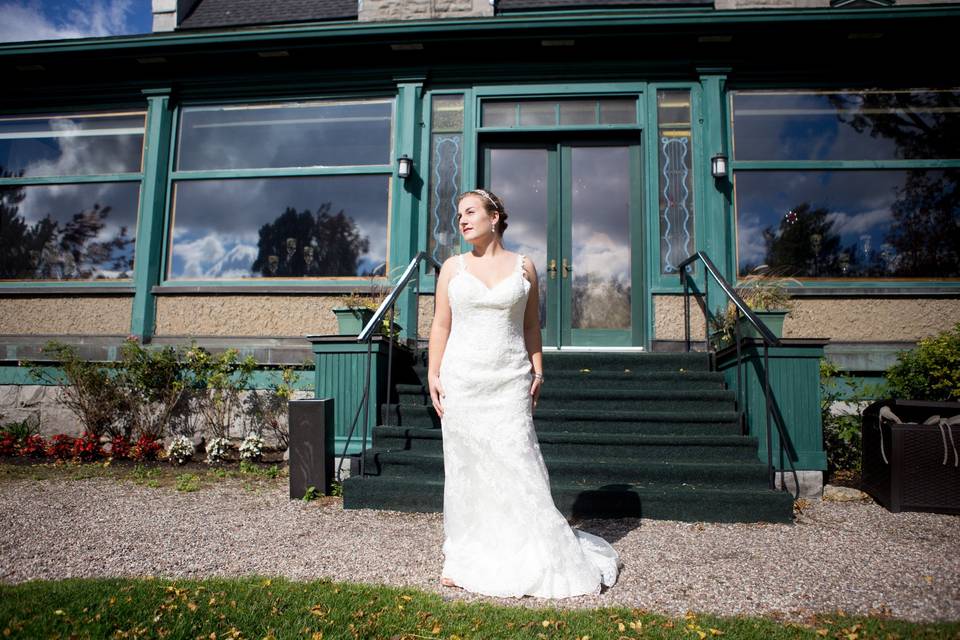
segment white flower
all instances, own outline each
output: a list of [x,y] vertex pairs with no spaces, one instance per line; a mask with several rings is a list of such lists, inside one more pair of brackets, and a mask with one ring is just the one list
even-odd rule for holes
[[167,450],[167,457],[178,464],[183,464],[190,460],[194,451],[194,446],[192,441],[184,435],[177,435],[170,443]]
[[245,437],[239,448],[241,458],[245,460],[253,460],[258,458],[261,456],[264,443],[263,439],[255,433],[251,433]]
[[226,438],[213,438],[206,444],[207,457],[206,462],[209,464],[221,461],[225,458],[230,446],[230,441]]

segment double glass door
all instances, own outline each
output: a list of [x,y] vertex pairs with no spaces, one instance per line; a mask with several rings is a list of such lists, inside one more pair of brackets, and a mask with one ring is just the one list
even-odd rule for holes
[[641,244],[640,186],[641,173],[639,144],[633,141],[541,141],[529,143],[493,142],[481,144],[482,183],[503,199],[508,216],[504,242],[507,249],[525,254],[533,260],[539,277],[540,318],[544,347],[585,346],[628,346],[644,344],[641,294],[634,286],[642,282],[638,249]]

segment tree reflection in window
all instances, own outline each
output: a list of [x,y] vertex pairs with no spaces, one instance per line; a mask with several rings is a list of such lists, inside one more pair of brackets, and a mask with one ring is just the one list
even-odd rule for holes
[[[134,222],[138,189],[137,182],[111,185],[11,186],[0,187],[0,278],[18,280],[70,280],[127,279],[132,276],[135,239],[128,224]],[[103,197],[118,204],[122,213],[114,214],[114,205],[97,203],[82,205],[96,197]],[[9,172],[0,170],[3,177],[12,177]]]
[[294,208],[290,207],[274,221],[263,225],[259,231],[258,255],[250,270],[264,277],[344,276],[361,275],[383,275],[383,268],[364,271],[358,265],[359,256],[368,252],[370,244],[368,237],[362,236],[351,218],[345,215],[343,210],[331,216],[331,203],[322,203],[315,215],[307,210],[298,213]]
[[[960,92],[953,90],[907,90],[901,91],[793,92],[787,93],[739,92],[733,96],[736,158],[775,163],[780,160],[848,160],[844,168],[811,168],[805,171],[736,171],[735,176],[737,196],[738,270],[743,275],[762,262],[784,274],[799,277],[920,278],[931,279],[960,278],[960,169],[942,167],[940,160],[960,160]],[[905,169],[884,163],[897,160],[913,160],[913,168]]]

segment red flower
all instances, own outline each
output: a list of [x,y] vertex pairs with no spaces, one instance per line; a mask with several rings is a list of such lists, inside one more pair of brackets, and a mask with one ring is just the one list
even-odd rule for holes
[[130,457],[135,460],[153,460],[157,459],[159,453],[162,449],[162,443],[153,436],[142,435],[131,448]]
[[63,434],[57,434],[51,439],[46,448],[46,454],[51,457],[62,460],[70,459],[74,454],[75,438],[69,435]]
[[17,455],[17,441],[15,437],[8,433],[5,433],[0,440],[0,455],[9,456]]
[[130,457],[131,449],[131,444],[125,436],[117,435],[111,441],[111,457],[115,459],[121,459]]
[[74,441],[73,456],[85,461],[91,461],[104,456],[104,452],[98,436],[86,431]]
[[46,443],[43,437],[37,434],[34,434],[27,437],[19,447],[19,454],[28,457],[41,457],[45,455],[46,449]]

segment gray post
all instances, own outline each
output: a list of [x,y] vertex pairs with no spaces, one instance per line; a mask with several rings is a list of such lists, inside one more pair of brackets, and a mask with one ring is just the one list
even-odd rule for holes
[[333,398],[292,400],[289,403],[289,482],[291,499],[299,499],[303,497],[310,486],[314,486],[325,495],[330,495],[334,471],[335,431],[334,427]]

